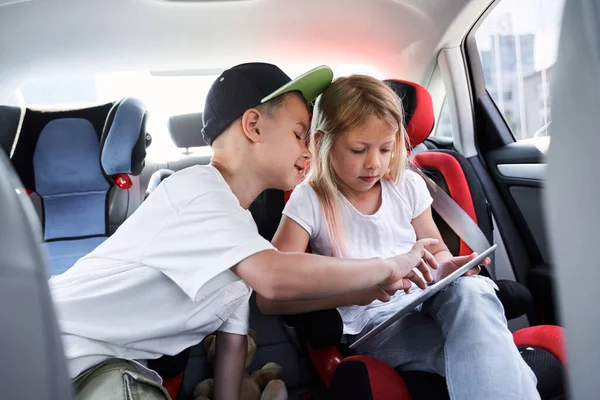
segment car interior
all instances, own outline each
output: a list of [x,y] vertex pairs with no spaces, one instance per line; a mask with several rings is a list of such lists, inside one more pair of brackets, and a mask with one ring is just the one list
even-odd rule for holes
[[[491,264],[483,273],[498,283],[500,299],[517,347],[536,375],[542,400],[571,399],[563,316],[558,298],[557,265],[548,225],[545,195],[554,101],[553,85],[566,0],[445,0],[338,0],[291,2],[269,0],[0,0],[0,27],[14,35],[0,35],[0,250],[1,315],[11,328],[0,330],[5,355],[0,392],[7,398],[71,399],[72,395],[47,279],[62,273],[110,236],[162,182],[181,169],[210,163],[212,151],[201,135],[204,100],[211,83],[227,68],[240,62],[261,61],[277,64],[292,78],[314,66],[329,65],[337,76],[367,74],[383,80],[399,95],[405,112],[411,167],[421,170],[472,225],[485,242],[499,245]],[[443,376],[417,372],[401,373],[373,358],[355,355],[341,340],[341,318],[335,309],[293,316],[267,316],[260,312],[252,296],[250,325],[257,333],[257,353],[250,372],[270,362],[281,364],[290,399],[450,399]],[[173,400],[192,400],[195,386],[213,373],[201,343],[179,354],[148,361],[150,367],[159,373]],[[249,207],[261,236],[272,239],[291,191],[268,189]],[[434,207],[434,218],[450,251],[457,256],[474,251],[472,227],[467,232]],[[28,385],[25,376],[33,374],[44,384]]]

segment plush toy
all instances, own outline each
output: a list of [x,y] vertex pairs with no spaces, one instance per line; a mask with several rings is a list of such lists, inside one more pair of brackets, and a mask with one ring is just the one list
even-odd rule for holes
[[[248,334],[248,348],[246,362],[246,370],[241,389],[240,400],[287,400],[288,396],[287,390],[284,382],[279,379],[282,374],[282,369],[278,364],[271,362],[249,375],[247,369],[253,362],[256,352],[256,332],[252,330]],[[196,386],[194,392],[194,400],[209,400],[213,398],[214,379],[205,379]],[[204,342],[204,345],[209,363],[214,366],[216,347],[216,337],[214,334],[207,337]]]

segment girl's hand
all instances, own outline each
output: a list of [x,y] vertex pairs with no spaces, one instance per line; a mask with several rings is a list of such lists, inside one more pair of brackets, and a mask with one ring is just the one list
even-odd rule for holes
[[[438,239],[422,239],[417,241],[413,247],[408,253],[390,258],[386,260],[390,263],[390,274],[387,280],[378,285],[386,292],[391,293],[403,289],[407,294],[411,286],[412,281],[421,289],[425,289],[426,285],[425,281],[430,282],[433,280],[431,273],[430,268],[438,269],[438,263],[430,252],[424,248],[434,245],[438,243]],[[425,280],[414,270],[416,268],[421,272]]]
[[[450,260],[445,262],[440,265],[440,270],[438,280],[440,280],[446,277],[464,265],[477,257],[478,253],[472,253],[471,255],[465,256],[454,257]],[[467,276],[479,274],[482,267],[478,266],[471,269],[464,274],[464,276]],[[482,265],[486,266],[490,264],[491,260],[487,258],[483,261]]]

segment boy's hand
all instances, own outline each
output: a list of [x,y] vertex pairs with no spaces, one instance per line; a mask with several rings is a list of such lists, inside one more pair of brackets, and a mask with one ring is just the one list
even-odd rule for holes
[[[445,262],[440,265],[438,281],[446,277],[456,270],[477,257],[477,253],[473,253],[467,256],[454,257],[450,260]],[[464,274],[464,276],[476,275],[481,271],[481,267],[477,266],[477,267],[471,269]],[[490,264],[491,260],[487,257],[482,263],[482,265],[486,266]]]
[[382,302],[386,302],[390,301],[391,297],[395,292],[389,293],[378,286],[374,286],[374,287],[363,290],[356,293],[354,300],[355,305],[366,306],[372,303],[373,301],[378,300]]
[[[430,282],[433,280],[431,273],[430,268],[438,269],[439,265],[431,253],[424,248],[438,243],[438,239],[422,239],[417,241],[413,247],[408,253],[390,258],[386,260],[390,263],[390,274],[387,280],[380,285],[383,290],[389,293],[393,293],[398,290],[403,290],[408,293],[412,281],[421,289],[425,289],[426,285],[425,281]],[[415,268],[421,272],[425,280],[414,271]]]

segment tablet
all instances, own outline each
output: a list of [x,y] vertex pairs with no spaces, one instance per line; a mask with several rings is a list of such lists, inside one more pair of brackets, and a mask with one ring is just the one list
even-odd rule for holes
[[365,343],[405,315],[411,312],[419,305],[435,295],[454,281],[465,274],[469,270],[479,265],[496,250],[497,245],[493,245],[488,249],[477,256],[476,258],[455,271],[443,279],[430,285],[410,302],[397,311],[387,319],[376,326],[348,347],[353,348]]

